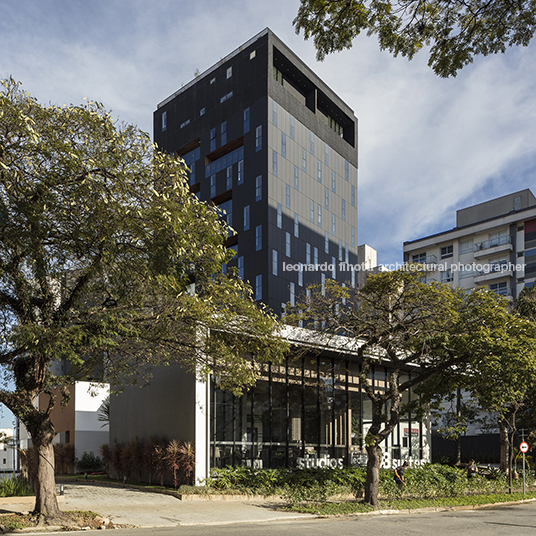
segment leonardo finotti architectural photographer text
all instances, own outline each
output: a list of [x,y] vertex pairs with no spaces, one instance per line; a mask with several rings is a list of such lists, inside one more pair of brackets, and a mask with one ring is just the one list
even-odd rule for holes
[[[385,269],[390,271],[395,270],[402,270],[414,272],[433,272],[437,271],[444,272],[448,271],[455,272],[476,273],[493,273],[520,272],[525,270],[525,264],[515,264],[508,262],[501,263],[491,263],[487,264],[473,263],[465,264],[461,263],[445,264],[441,263],[429,264],[404,264],[400,263],[384,265]],[[283,262],[283,272],[333,272],[336,268],[340,271],[366,271],[370,269],[365,263],[357,264],[350,264],[343,262],[335,263],[326,263],[328,262],[314,264],[290,263]]]

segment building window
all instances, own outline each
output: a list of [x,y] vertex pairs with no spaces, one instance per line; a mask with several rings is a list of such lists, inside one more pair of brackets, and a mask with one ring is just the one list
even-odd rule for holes
[[210,150],[211,152],[215,150],[216,148],[216,129],[214,128],[210,130]]
[[332,235],[336,235],[336,218],[334,214],[332,214]]
[[216,79],[215,77],[211,79],[210,82],[211,85],[215,83]]
[[440,258],[443,259],[453,257],[453,245],[448,245],[450,246],[441,247],[440,254]]
[[310,132],[310,152],[313,156],[315,153],[315,142],[314,133],[312,132]]
[[292,281],[289,286],[290,294],[290,302],[291,306],[295,306],[295,285]]
[[281,229],[282,227],[282,206],[279,202],[277,205],[277,227]]
[[329,210],[329,190],[326,186],[325,191],[325,201],[324,206],[326,210]]
[[319,159],[318,161],[317,170],[317,174],[318,182],[322,183],[322,163]]
[[351,245],[354,249],[356,246],[355,247],[356,242],[356,231],[355,227],[352,227],[351,230]]
[[354,185],[352,185],[351,188],[351,204],[354,208],[356,204],[356,190]]
[[295,120],[294,116],[291,115],[290,118],[290,138],[293,140],[295,140]]
[[278,110],[277,103],[274,101],[272,101],[272,121],[273,125],[277,127],[278,123]]
[[238,275],[243,281],[244,277],[244,258],[245,257],[241,256],[237,258],[238,271]]
[[261,150],[262,148],[262,125],[260,125],[256,127],[256,140],[255,147],[257,152]]
[[221,125],[221,145],[225,145],[227,142],[227,123],[225,120]]
[[181,123],[180,127],[181,129],[188,125],[189,123],[190,125],[190,119],[187,119],[187,120],[182,123]]
[[294,216],[294,236],[297,238],[299,238],[299,217],[297,213],[295,213]]
[[243,226],[243,230],[246,231],[250,229],[250,206],[248,205],[244,206],[243,213],[243,217],[244,221]]
[[228,190],[232,189],[232,166],[230,166],[226,168],[226,189]]
[[286,239],[285,246],[286,244],[285,252],[287,257],[290,257],[291,255],[291,234],[288,232],[286,232]]
[[162,128],[162,132],[166,131],[167,129],[167,111],[164,111],[162,114],[162,122],[161,126]]
[[230,92],[220,98],[220,103],[222,103],[229,99],[233,96],[233,91]]
[[244,134],[249,132],[250,128],[250,110],[251,109],[247,108],[243,110],[243,132]]
[[348,181],[349,181],[349,162],[347,161],[345,161],[345,180]]
[[281,151],[282,157],[286,158],[286,134],[283,132],[281,132]]
[[226,77],[228,80],[231,76],[232,78],[232,66],[228,68],[226,73]]
[[346,200],[344,199],[342,199],[341,216],[342,220],[345,221],[346,221]]
[[339,240],[338,253],[338,260],[342,262],[343,258],[343,253],[342,240]]
[[258,201],[262,199],[262,177],[261,175],[256,177],[255,186],[255,201]]
[[242,184],[244,181],[244,160],[240,160],[238,163],[238,169],[237,184]]
[[329,234],[326,230],[325,235],[325,241],[324,239],[325,245],[325,253],[328,254],[329,254]]
[[278,254],[277,250],[273,249],[272,252],[272,274],[275,276],[279,275],[278,274]]
[[278,174],[278,155],[276,151],[274,149],[272,152],[272,171],[273,173],[277,178]]
[[291,200],[290,193],[290,185],[286,184],[285,186],[286,192],[286,208],[290,209]]
[[298,277],[298,284],[299,286],[303,286],[303,274],[302,265],[300,262],[299,266]]
[[307,265],[311,264],[311,245],[308,243],[306,243],[306,263]]
[[307,154],[306,149],[302,149],[302,170],[303,172],[307,172]]
[[317,221],[317,225],[321,227],[322,225],[322,207],[319,203],[317,206],[317,213],[318,217]]
[[256,56],[256,50],[253,50],[250,54],[250,60],[254,59]]
[[329,147],[327,143],[325,143],[325,157],[324,161],[325,165],[329,167]]
[[412,263],[421,264],[426,264],[426,252],[421,252],[423,253],[420,253],[412,255]]
[[348,264],[349,264],[349,250],[348,245],[349,244],[345,243],[345,263]]
[[206,110],[204,109],[206,108],[203,108],[200,110],[200,114],[198,115],[202,116],[204,115]]
[[297,190],[299,190],[299,168],[296,166],[294,166],[294,188]]
[[332,171],[332,190],[335,194],[336,190],[336,175],[335,171]]
[[[230,200],[220,204],[218,207],[219,208],[222,219],[226,222],[229,227],[232,227],[232,211],[233,209],[232,204],[232,200]],[[231,235],[231,230],[229,230],[229,235]]]
[[500,283],[490,284],[489,287],[490,291],[491,291],[503,296],[508,296],[509,294],[509,290],[507,284],[507,282],[498,282]]
[[314,223],[315,216],[314,207],[314,201],[311,200],[310,203],[310,219],[311,223]]
[[440,275],[441,283],[446,283],[454,281],[453,280],[453,278],[452,271],[449,269],[441,272],[440,271]]
[[319,248],[315,247],[313,249],[313,263],[316,265],[318,265],[319,261],[318,253],[318,249]]
[[262,225],[260,225],[255,228],[255,245],[256,251],[260,251],[262,248]]
[[258,300],[262,300],[262,273],[261,275],[257,275],[255,279],[255,299]]
[[469,239],[471,240],[460,241],[460,254],[466,253],[473,252],[473,247],[474,247],[473,243],[473,239]]
[[215,197],[216,195],[216,176],[215,174],[210,176],[210,195],[211,197]]
[[331,261],[332,269],[332,279],[336,279],[336,261],[335,257],[332,257]]

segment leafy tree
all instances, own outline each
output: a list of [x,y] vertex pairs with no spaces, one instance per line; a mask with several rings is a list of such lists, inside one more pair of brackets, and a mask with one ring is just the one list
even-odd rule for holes
[[[464,389],[479,406],[495,415],[500,433],[501,455],[501,469],[511,474],[511,455],[513,451],[513,440],[516,427],[516,417],[520,409],[526,405],[528,395],[536,388],[536,324],[521,316],[518,311],[512,311],[507,299],[491,291],[480,290],[472,292],[471,299],[480,318],[485,324],[485,329],[477,332],[475,342],[482,351],[476,352],[469,368],[465,369],[459,374],[447,373],[436,376],[434,384],[429,384],[427,388],[442,396]],[[464,428],[459,426],[451,432],[451,439],[458,439]],[[518,308],[522,307],[520,302]]]
[[[338,339],[333,335],[343,335],[356,341],[354,347],[360,367],[359,382],[372,404],[372,423],[365,437],[365,445],[368,456],[365,501],[378,508],[379,468],[382,456],[381,444],[399,423],[401,415],[418,407],[402,406],[402,393],[434,381],[442,373],[449,374],[469,370],[475,362],[482,362],[497,349],[497,344],[506,344],[498,324],[505,319],[496,313],[497,305],[493,300],[481,300],[482,292],[476,291],[466,296],[462,291],[438,284],[429,285],[421,282],[421,274],[407,270],[370,275],[362,289],[345,287],[329,279],[324,286],[313,288],[309,299],[297,304],[290,319],[294,321],[314,322],[325,327],[324,336],[334,346]],[[388,377],[384,390],[371,385],[368,376],[371,367],[381,362],[386,364]],[[424,405],[434,395],[434,390],[423,390],[417,404]]]
[[417,52],[424,47],[430,47],[429,65],[438,76],[444,77],[455,76],[459,70],[473,61],[474,56],[504,53],[507,47],[520,45],[527,46],[532,39],[536,25],[536,4],[529,0],[512,1],[506,2],[498,0],[476,0],[469,2],[462,0],[400,0],[383,2],[351,0],[302,0],[297,15],[293,22],[297,33],[303,31],[306,39],[312,37],[317,51],[317,58],[322,61],[327,54],[351,47],[354,39],[362,32],[378,36],[380,49],[390,51],[394,56],[401,55],[412,59]]
[[[56,433],[49,414],[57,402],[53,390],[58,388],[67,396],[65,386],[79,379],[109,381],[116,389],[123,384],[149,381],[152,367],[176,362],[202,377],[212,372],[223,387],[237,391],[255,381],[258,372],[250,354],[261,360],[279,359],[286,346],[273,334],[278,322],[252,300],[250,287],[233,273],[223,275],[220,268],[235,254],[224,246],[229,232],[215,208],[202,203],[189,191],[186,168],[181,160],[158,152],[147,135],[131,125],[117,126],[99,103],[89,102],[80,106],[42,106],[11,79],[2,81],[0,99],[0,359],[7,385],[0,392],[0,400],[24,423],[39,454],[35,512],[60,518],[55,492],[52,441]],[[54,375],[51,364],[60,361],[68,365],[64,375]],[[33,406],[39,396],[40,407]]]

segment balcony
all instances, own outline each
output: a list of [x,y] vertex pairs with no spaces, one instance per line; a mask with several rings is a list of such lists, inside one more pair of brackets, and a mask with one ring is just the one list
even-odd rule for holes
[[477,270],[475,273],[475,277],[474,282],[478,284],[483,283],[494,280],[499,278],[512,277],[513,273],[512,266],[508,263],[492,263],[484,266],[486,267],[482,270]]
[[406,264],[419,264],[424,265],[435,271],[437,263],[437,255],[428,255],[426,256],[416,255],[412,256],[412,260],[407,262]]
[[513,250],[513,247],[511,243],[511,237],[508,235],[504,235],[499,237],[488,240],[481,242],[475,243],[474,248],[474,255],[475,259],[481,258],[494,255],[500,253]]

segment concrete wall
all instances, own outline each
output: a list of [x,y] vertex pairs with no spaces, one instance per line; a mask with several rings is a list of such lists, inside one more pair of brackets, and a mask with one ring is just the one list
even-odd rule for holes
[[120,395],[111,395],[111,413],[110,442],[116,439],[121,442],[126,443],[137,436],[141,439],[147,439],[151,436],[165,436],[169,439],[195,442],[196,386],[195,376],[176,365],[167,366],[155,370],[150,386],[145,388],[135,387],[128,387]]

